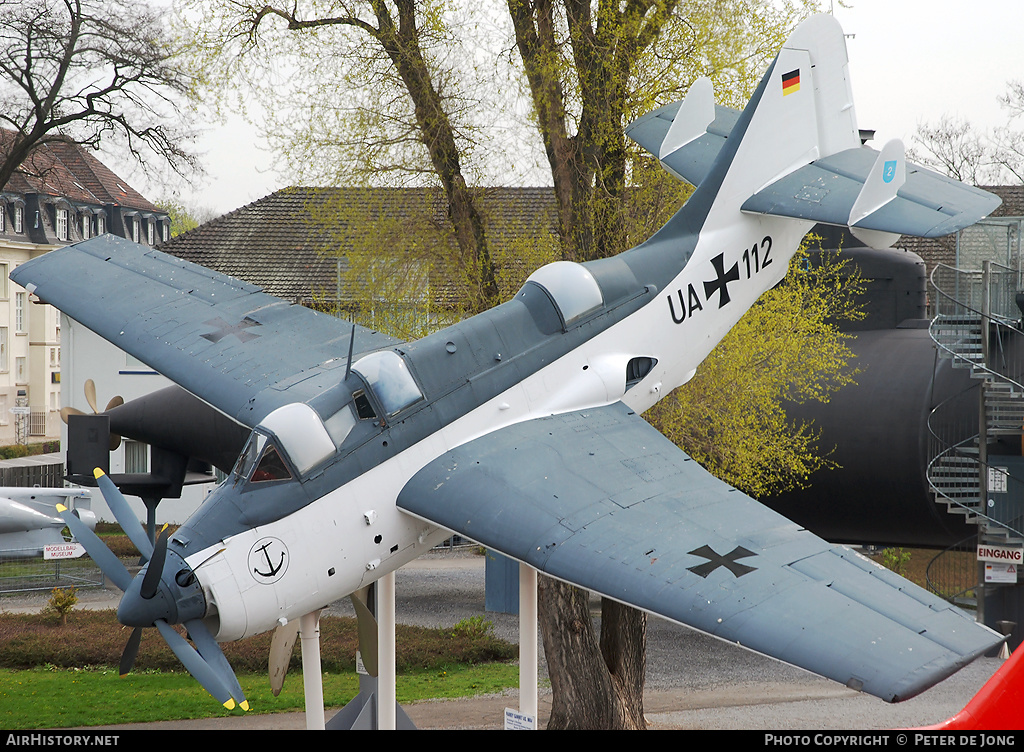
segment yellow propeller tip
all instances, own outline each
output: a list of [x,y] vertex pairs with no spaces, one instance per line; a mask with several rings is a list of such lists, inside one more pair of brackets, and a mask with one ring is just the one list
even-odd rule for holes
[[94,469],[94,478],[98,480],[101,477],[105,475],[105,473],[98,467]]
[[58,512],[58,513],[62,513],[68,509],[67,507],[62,504],[57,503],[56,508]]
[[235,702],[233,698],[229,698],[229,700],[223,703],[223,707],[231,711],[235,706]]
[[249,711],[250,708],[247,700],[245,700],[238,706],[240,707],[245,711]]

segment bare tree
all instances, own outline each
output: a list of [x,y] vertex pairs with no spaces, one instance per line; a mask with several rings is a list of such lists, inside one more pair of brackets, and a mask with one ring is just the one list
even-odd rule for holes
[[1024,132],[1019,129],[1018,119],[1024,116],[1024,81],[1010,81],[1007,86],[1007,92],[998,100],[1008,115],[1007,124],[985,131],[977,130],[969,120],[944,115],[937,124],[921,124],[913,139],[915,146],[908,156],[924,165],[967,183],[978,185],[992,185],[1024,181]]
[[178,107],[192,88],[192,80],[176,63],[176,54],[160,16],[146,5],[125,0],[0,0],[0,127],[13,132],[6,134],[0,167],[0,186],[4,186],[19,167],[30,170],[32,152],[55,140],[70,141],[95,148],[111,139],[141,161],[147,152],[159,157],[181,175],[196,167],[195,157],[185,148],[190,134],[175,125]]

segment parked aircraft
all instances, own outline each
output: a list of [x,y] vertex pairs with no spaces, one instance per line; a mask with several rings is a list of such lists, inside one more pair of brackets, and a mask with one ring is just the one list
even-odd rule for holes
[[53,512],[56,504],[76,509],[74,513],[81,523],[90,530],[95,529],[96,519],[89,507],[90,489],[69,488],[0,487],[0,558],[36,558],[44,555],[44,549],[49,546],[63,546],[67,543],[62,532],[66,524],[60,515]]
[[[831,545],[711,476],[639,417],[642,412],[689,378],[719,340],[764,291],[781,282],[792,254],[815,221],[848,226],[877,246],[905,233],[936,237],[973,223],[997,206],[997,198],[907,163],[900,143],[891,141],[879,153],[862,147],[853,108],[843,33],[833,18],[819,15],[794,30],[741,114],[715,107],[709,81],[698,82],[683,101],[640,118],[628,132],[673,172],[698,185],[688,203],[649,241],[616,257],[586,263],[556,262],[535,271],[511,301],[419,340],[402,342],[264,294],[259,288],[109,235],[48,253],[15,269],[12,279],[252,431],[232,474],[176,532],[150,543],[109,477],[98,477],[104,497],[149,563],[135,578],[69,514],[62,515],[107,574],[124,592],[117,618],[135,629],[122,664],[130,667],[142,628],[156,627],[203,686],[228,707],[246,700],[218,644],[286,625],[378,580],[456,531],[547,574],[781,659],[893,702],[913,696],[1000,643],[1001,637],[959,610],[847,549]],[[171,627],[183,623],[198,652]]]

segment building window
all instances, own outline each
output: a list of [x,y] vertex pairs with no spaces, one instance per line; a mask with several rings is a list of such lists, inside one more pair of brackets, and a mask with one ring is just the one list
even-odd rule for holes
[[9,268],[9,264],[3,261],[0,265],[0,299],[4,300],[8,299],[8,288]]
[[26,299],[26,293],[22,292],[18,292],[15,296],[15,332],[21,334],[25,333]]
[[14,206],[14,232],[19,234],[24,232],[24,208],[21,206]]
[[106,233],[105,219],[105,215],[101,213],[96,215],[96,223],[97,235],[101,235]]
[[131,440],[125,440],[124,445],[125,469],[125,473],[131,473],[144,474],[149,472],[149,458],[148,445],[144,443]]
[[90,237],[91,227],[91,215],[87,214],[83,214],[81,220],[81,234],[83,239],[87,239]]
[[147,220],[147,241],[150,246],[154,245],[155,241],[155,226],[153,220]]
[[133,242],[138,243],[140,239],[140,222],[137,217],[132,219],[132,238]]
[[6,232],[6,207],[4,203],[0,203],[0,232]]
[[170,239],[170,221],[169,219],[161,224],[162,230],[163,242],[168,242]]
[[68,210],[59,207],[56,211],[56,231],[57,239],[63,241],[68,241],[68,227],[69,223]]
[[8,327],[0,327],[0,371],[5,373],[9,371],[9,357],[8,334]]

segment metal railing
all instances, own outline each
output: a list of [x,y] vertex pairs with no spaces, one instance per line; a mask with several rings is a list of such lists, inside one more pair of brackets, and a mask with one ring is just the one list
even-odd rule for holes
[[[1018,374],[1024,373],[1024,347],[1010,347],[1010,343],[1019,343],[1021,312],[1016,303],[1021,274],[1009,268],[987,262],[982,271],[965,271],[939,264],[932,270],[931,281],[936,294],[935,313],[929,331],[938,348],[953,360],[954,367],[969,368],[979,384],[938,404],[928,417],[929,444],[928,481],[937,497],[945,501],[951,510],[965,512],[969,521],[990,523],[986,531],[1024,537],[1024,520],[1013,508],[988,505],[988,490],[995,484],[1010,482],[1005,469],[989,464],[987,450],[990,431],[1024,434],[1024,385],[1018,381]],[[970,400],[978,406],[971,417]],[[987,418],[991,402],[993,422]]]

